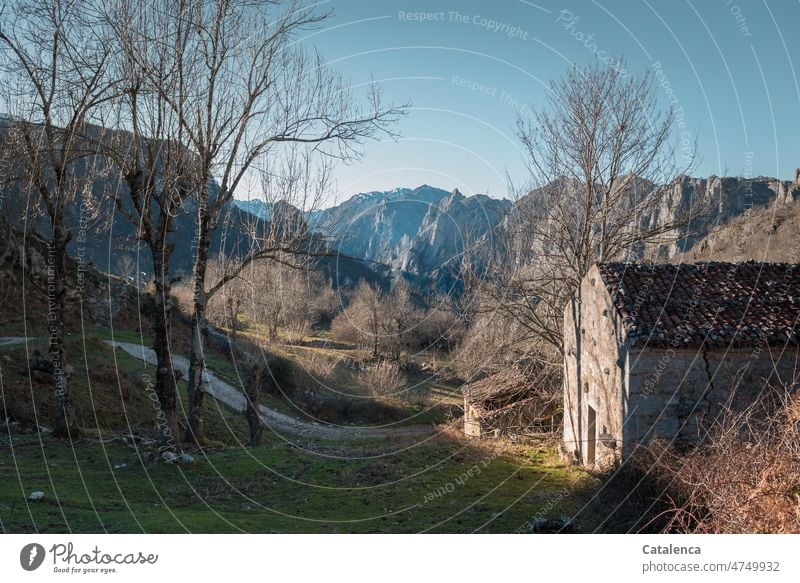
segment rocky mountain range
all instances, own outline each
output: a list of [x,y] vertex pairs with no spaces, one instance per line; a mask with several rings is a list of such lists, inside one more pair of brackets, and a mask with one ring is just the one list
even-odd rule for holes
[[[448,289],[457,286],[463,260],[475,260],[475,250],[485,238],[492,236],[513,207],[512,201],[479,194],[467,197],[458,190],[449,191],[427,185],[415,188],[399,188],[389,191],[376,191],[356,194],[339,205],[310,213],[309,221],[315,230],[327,238],[330,246],[345,256],[361,259],[373,266],[384,266],[411,279],[433,284],[436,289]],[[270,207],[262,202],[236,200],[237,206],[262,218],[270,217]]]
[[[649,218],[650,224],[663,224],[677,219],[681,213],[692,207],[703,210],[696,218],[680,230],[680,236],[668,244],[647,249],[645,257],[657,260],[670,260],[680,256],[686,258],[691,251],[696,259],[703,257],[699,252],[710,235],[735,221],[741,221],[754,212],[762,212],[766,208],[785,209],[795,206],[800,195],[800,174],[796,174],[794,181],[784,181],[770,177],[725,177],[711,176],[707,178],[684,177],[669,190]],[[749,255],[740,260],[758,258]]]
[[[457,189],[450,191],[424,184],[416,188],[397,188],[390,191],[359,193],[337,205],[310,213],[306,218],[319,236],[325,238],[330,249],[342,255],[321,260],[322,269],[338,285],[351,285],[362,278],[386,286],[391,278],[401,275],[439,292],[458,288],[465,263],[479,272],[487,260],[487,250],[502,248],[503,226],[512,220],[517,203],[480,194],[466,196]],[[799,261],[793,241],[800,218],[800,172],[791,182],[768,177],[682,177],[668,192],[646,220],[652,224],[661,224],[675,219],[692,206],[705,206],[705,213],[683,229],[674,241],[645,249],[641,258],[661,261],[724,258],[730,260],[765,259],[776,261]],[[94,263],[99,269],[122,275],[133,263],[139,271],[148,271],[147,250],[135,241],[135,229],[115,212],[101,180],[83,202],[70,208],[67,220],[74,230],[81,224],[84,260]],[[247,231],[255,222],[271,220],[272,208],[259,200],[236,200],[226,208],[224,225],[215,232],[212,253],[238,253],[248,245]],[[173,273],[190,273],[196,209],[190,199],[175,222]],[[24,209],[22,197],[12,188],[5,188],[3,212],[19,229],[44,230],[42,218]],[[91,217],[87,217],[78,209],[92,207]],[[70,253],[78,253],[76,240],[71,242]],[[769,254],[761,253],[770,241]]]
[[[502,225],[512,220],[517,202],[480,195],[465,196],[457,190],[449,191],[427,185],[414,188],[399,188],[389,191],[359,193],[333,207],[311,213],[310,220],[314,227],[328,238],[330,246],[345,255],[381,265],[418,281],[432,283],[439,291],[456,285],[464,262],[479,270],[486,259],[486,251],[498,247],[492,243],[503,238]],[[644,220],[652,225],[672,223],[691,208],[694,218],[666,243],[649,246],[641,251],[641,259],[667,261],[690,258],[702,260],[711,240],[720,238],[719,233],[763,214],[778,212],[788,216],[795,206],[800,218],[800,175],[790,182],[770,177],[683,177],[668,189],[658,205]],[[737,242],[743,249],[754,248],[749,252],[743,252],[739,260],[758,259],[759,244],[748,245],[747,241],[762,236],[763,227],[744,230],[739,226],[736,231],[744,233],[745,239]],[[269,217],[269,209],[262,202],[236,200],[239,209],[264,217]],[[789,260],[773,247],[772,260]]]

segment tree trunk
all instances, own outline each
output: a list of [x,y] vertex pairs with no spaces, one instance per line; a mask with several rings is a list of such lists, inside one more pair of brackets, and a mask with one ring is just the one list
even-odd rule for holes
[[582,332],[582,310],[583,300],[580,287],[578,287],[577,292],[570,301],[572,308],[573,315],[572,322],[575,341],[575,369],[574,373],[577,380],[577,394],[576,398],[577,416],[577,430],[576,439],[579,446],[579,455],[580,463],[584,463],[588,436],[585,439],[583,429],[584,407],[584,396],[585,390],[581,380],[583,379],[582,372],[582,345],[583,341]]
[[249,429],[249,439],[246,445],[255,446],[259,445],[263,429],[259,410],[261,389],[264,377],[264,372],[262,367],[255,363],[251,369],[246,388],[246,404],[245,415]]
[[201,213],[199,222],[198,245],[197,254],[195,259],[193,279],[194,290],[193,297],[193,313],[191,325],[191,344],[189,358],[188,398],[189,406],[187,438],[202,446],[207,442],[204,429],[203,408],[205,389],[204,374],[205,370],[204,351],[204,339],[208,326],[206,318],[207,297],[205,291],[205,284],[208,261],[208,250],[210,243],[210,233],[207,214]]
[[153,248],[155,285],[155,311],[153,325],[155,338],[153,348],[156,355],[157,362],[155,390],[159,402],[160,408],[158,419],[159,431],[159,437],[162,451],[168,451],[175,452],[180,446],[178,438],[177,395],[176,380],[172,365],[170,342],[171,302],[170,293],[171,287],[168,270],[168,250]]
[[378,313],[375,309],[372,314],[372,321],[373,343],[373,347],[372,354],[373,358],[377,358],[379,353],[379,326]]
[[64,298],[65,294],[66,260],[68,236],[59,222],[55,220],[48,255],[47,290],[48,312],[48,343],[52,374],[55,388],[55,417],[53,435],[57,437],[76,438],[80,433],[70,393],[70,385],[71,375],[65,348],[65,311]]

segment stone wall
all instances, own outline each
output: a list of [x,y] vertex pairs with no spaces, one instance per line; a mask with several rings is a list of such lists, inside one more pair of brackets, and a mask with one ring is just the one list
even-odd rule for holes
[[464,398],[464,427],[465,435],[471,437],[481,437],[481,426],[473,406]]
[[[564,332],[565,365],[564,376],[564,426],[563,443],[566,456],[587,465],[607,466],[618,458],[623,440],[622,428],[623,396],[625,383],[624,372],[627,350],[618,314],[612,304],[597,269],[594,265],[585,278],[579,291],[565,309]],[[596,417],[594,438],[595,460],[589,460],[592,437],[589,433],[589,406],[595,411]]]
[[[632,348],[595,265],[566,308],[564,316],[564,413],[563,446],[565,457],[589,465],[606,466],[629,454],[637,443],[646,442],[655,437],[665,439],[678,445],[696,442],[706,437],[708,431],[727,409],[742,410],[770,392],[779,393],[796,378],[800,355],[797,347],[780,349],[762,343],[750,348],[708,351],[695,348]],[[589,416],[590,406],[596,417],[594,434],[589,432]]]
[[798,356],[797,347],[782,351],[765,346],[748,349],[705,351],[694,349],[646,349],[631,351],[629,358],[630,368],[628,394],[624,404],[624,430],[623,455],[627,455],[637,442],[645,442],[655,437],[662,438],[678,445],[702,440],[727,407],[740,411],[771,392],[780,393],[782,383],[790,384],[795,374]]

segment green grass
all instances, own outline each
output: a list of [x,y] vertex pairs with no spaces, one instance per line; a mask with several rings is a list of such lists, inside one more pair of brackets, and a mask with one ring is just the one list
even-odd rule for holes
[[[86,334],[106,340],[114,340],[119,342],[142,343],[147,347],[151,345],[154,339],[149,335],[143,335],[136,331],[116,328],[112,329],[101,327],[91,328],[86,330]],[[72,333],[67,337],[78,337],[83,333]]]
[[[206,365],[218,377],[240,390],[248,375],[248,371],[220,354],[208,349],[205,355]],[[142,344],[146,347],[150,347],[154,339],[149,335],[141,335],[135,331],[114,329],[113,333],[108,328],[94,328],[86,332],[101,339]],[[263,405],[295,417],[299,417],[297,409],[293,407],[281,398],[268,394],[261,394],[261,401]],[[177,353],[188,358],[188,354]]]
[[[315,453],[277,440],[253,449],[234,448],[198,455],[194,463],[176,466],[160,463],[141,464],[125,444],[82,441],[72,445],[24,435],[0,459],[0,521],[4,532],[341,532],[514,532],[535,515],[556,516],[575,512],[586,477],[577,470],[560,465],[548,451],[478,449],[459,439],[441,438],[402,449],[395,443],[327,443]],[[28,503],[27,498],[33,490],[45,491],[45,499]],[[112,469],[125,462],[126,468]]]
[[[226,446],[195,453],[194,463],[178,465],[140,461],[139,456],[116,436],[132,431],[155,437],[154,405],[134,380],[143,373],[153,374],[153,369],[120,349],[115,351],[102,340],[113,338],[110,330],[96,328],[67,336],[67,348],[75,372],[71,390],[87,437],[72,444],[33,434],[10,437],[0,434],[0,529],[4,532],[148,532],[161,533],[184,532],[515,532],[533,517],[569,515],[582,506],[590,480],[584,472],[561,463],[550,449],[467,440],[457,431],[433,438],[307,442],[275,435],[266,429],[264,446],[242,448],[247,429],[242,415],[207,398],[205,417],[208,437]],[[52,385],[48,379],[30,379],[25,368],[25,345],[0,349],[0,406],[20,409],[11,416],[20,420],[29,401],[41,421],[53,419]],[[218,352],[208,352],[207,363],[216,374],[238,387],[245,372]],[[440,399],[459,402],[457,387],[432,381],[426,383],[430,401]],[[438,411],[410,403],[406,405],[410,423],[441,422]],[[152,339],[127,330],[114,330],[113,339],[150,345]],[[264,405],[298,414],[288,403],[271,395],[262,396]],[[46,493],[43,500],[29,503],[27,496],[38,489]],[[186,382],[178,383],[180,407],[186,403]],[[311,349],[296,350],[292,358],[299,359]],[[410,379],[425,384],[425,378]]]
[[[153,395],[149,395],[140,380],[145,374],[154,379],[154,367],[121,350],[115,350],[93,332],[85,335],[76,334],[67,336],[66,345],[71,365],[75,371],[70,384],[71,395],[81,427],[107,434],[134,432],[146,435],[155,435],[156,416],[154,410]],[[7,416],[31,424],[38,418],[40,424],[48,425],[54,417],[53,383],[44,375],[29,375],[25,367],[26,353],[24,344],[0,348],[0,417]],[[242,415],[211,399],[205,399],[204,416],[208,437],[213,440],[234,444],[246,439],[247,427]],[[178,384],[179,411],[185,411],[187,400],[187,383],[181,380]],[[30,342],[29,350],[46,350],[44,339]]]

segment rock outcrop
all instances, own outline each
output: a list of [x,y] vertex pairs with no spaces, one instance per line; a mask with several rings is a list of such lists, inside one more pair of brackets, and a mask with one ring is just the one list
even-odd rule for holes
[[645,257],[660,260],[667,260],[691,250],[714,230],[751,211],[771,205],[792,205],[800,195],[800,186],[797,182],[783,181],[769,177],[758,177],[752,178],[711,176],[707,178],[684,177],[670,189],[648,219],[649,224],[663,225],[678,221],[687,212],[692,219],[679,230],[679,235],[672,243],[649,246],[645,252]]
[[483,238],[488,237],[512,208],[511,201],[491,198],[485,195],[465,196],[457,189],[452,192],[424,185],[414,189],[401,188],[386,192],[373,192],[356,195],[342,204],[316,214],[313,219],[317,228],[330,233],[333,245],[344,254],[384,264],[395,270],[434,281],[439,288],[452,286],[458,275],[462,261],[466,256],[474,260],[478,257],[472,251]]
[[[381,264],[441,290],[457,285],[465,262],[474,270],[480,271],[490,253],[502,253],[504,242],[502,224],[514,220],[516,203],[481,195],[465,196],[457,189],[451,192],[423,184],[416,189],[398,188],[391,191],[360,193],[336,206],[312,213],[311,222],[314,228],[330,237],[331,246],[348,256]],[[656,208],[641,220],[651,226],[674,224],[689,216],[691,220],[666,237],[667,242],[654,243],[635,251],[639,258],[661,261],[702,259],[704,251],[719,232],[737,225],[738,238],[760,245],[754,238],[767,228],[755,220],[759,213],[783,217],[800,204],[800,168],[791,182],[769,177],[683,177],[667,189]],[[270,216],[269,209],[262,205],[237,201],[240,210],[265,218]],[[739,258],[728,255],[722,258],[731,261],[754,259],[745,248]],[[777,261],[783,257],[777,250]]]

